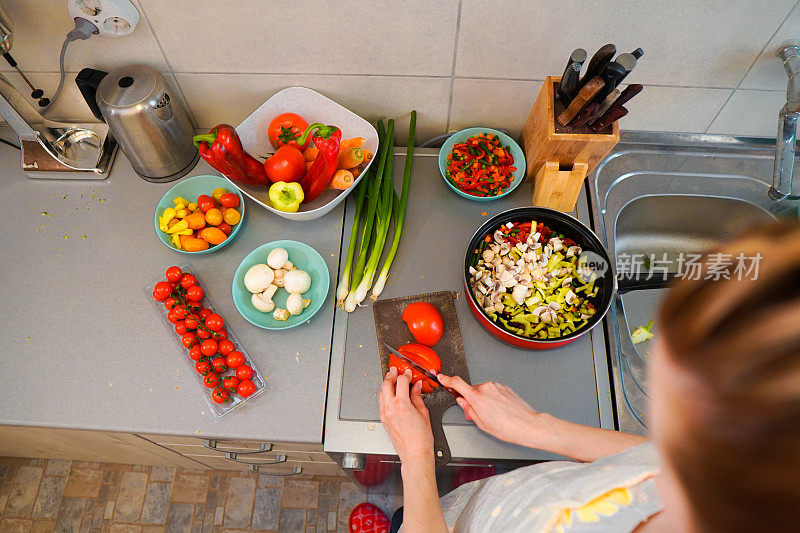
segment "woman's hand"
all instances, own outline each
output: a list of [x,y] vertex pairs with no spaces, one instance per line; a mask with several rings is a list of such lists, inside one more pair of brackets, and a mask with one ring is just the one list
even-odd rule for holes
[[429,464],[432,468],[434,463],[433,447],[433,438],[428,411],[423,401],[421,392],[422,384],[421,380],[410,388],[411,376],[411,370],[407,370],[404,374],[398,376],[396,368],[392,367],[387,374],[381,386],[379,393],[380,419],[401,461],[404,466],[410,463]]
[[543,414],[534,410],[510,388],[499,383],[487,382],[473,386],[469,385],[459,376],[450,377],[439,373],[438,378],[442,384],[459,392],[464,398],[457,398],[458,405],[464,410],[465,416],[468,420],[473,420],[480,429],[504,441],[533,447],[537,445],[533,437],[539,430],[540,420]]

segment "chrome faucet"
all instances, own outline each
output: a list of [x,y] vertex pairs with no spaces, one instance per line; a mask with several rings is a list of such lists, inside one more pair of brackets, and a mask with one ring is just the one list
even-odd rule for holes
[[794,199],[800,198],[800,180],[793,184],[793,176],[796,145],[798,117],[800,119],[800,46],[795,43],[785,43],[777,52],[776,56],[781,59],[788,77],[787,94],[787,102],[779,113],[779,120],[773,178],[773,184],[769,190],[769,195],[773,200]]

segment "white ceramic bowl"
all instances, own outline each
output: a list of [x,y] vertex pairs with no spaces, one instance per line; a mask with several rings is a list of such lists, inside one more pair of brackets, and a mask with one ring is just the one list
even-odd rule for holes
[[[289,87],[274,94],[240,124],[236,128],[245,150],[255,157],[265,157],[274,152],[267,135],[268,127],[273,118],[284,112],[294,112],[306,119],[309,124],[317,122],[336,126],[342,130],[342,139],[362,136],[365,140],[364,147],[376,155],[378,148],[378,136],[376,130],[372,124],[342,106],[313,90],[303,87]],[[230,182],[243,193],[265,208],[282,217],[294,220],[312,220],[323,216],[332,210],[352,192],[376,158],[374,156],[365,169],[350,187],[344,191],[328,189],[312,202],[301,204],[300,210],[294,213],[289,213],[276,210],[268,204],[268,187],[246,185]]]

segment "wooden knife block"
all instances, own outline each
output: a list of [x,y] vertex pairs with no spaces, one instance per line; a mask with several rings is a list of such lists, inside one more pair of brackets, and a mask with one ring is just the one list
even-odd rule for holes
[[605,156],[612,150],[619,140],[619,127],[617,121],[612,124],[610,134],[578,133],[557,133],[555,123],[555,84],[560,81],[560,77],[548,76],[545,81],[524,126],[521,137],[526,159],[526,181],[532,181],[532,200],[534,206],[546,207],[566,212],[573,211],[584,179]]

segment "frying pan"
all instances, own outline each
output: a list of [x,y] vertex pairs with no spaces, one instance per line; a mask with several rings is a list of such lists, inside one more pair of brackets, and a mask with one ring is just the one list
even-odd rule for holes
[[[576,340],[602,321],[609,308],[615,294],[635,290],[665,288],[674,275],[658,276],[649,279],[625,277],[617,279],[609,254],[597,236],[585,225],[573,217],[557,210],[540,207],[523,207],[510,209],[495,215],[478,228],[467,246],[464,264],[464,284],[469,308],[480,324],[494,336],[510,345],[526,349],[541,350],[561,347]],[[597,311],[583,327],[570,334],[555,339],[533,339],[521,336],[502,328],[487,317],[476,299],[470,286],[469,266],[475,266],[479,258],[474,251],[479,248],[485,237],[507,222],[532,221],[541,222],[555,232],[563,234],[580,245],[584,253],[588,251],[595,253],[598,266],[606,265],[604,274],[596,279],[595,286],[599,288],[597,296],[589,299]]]

